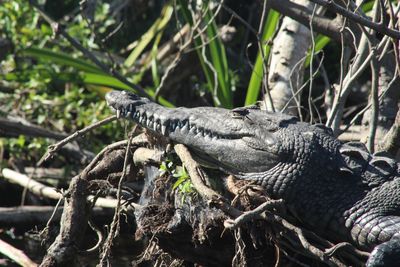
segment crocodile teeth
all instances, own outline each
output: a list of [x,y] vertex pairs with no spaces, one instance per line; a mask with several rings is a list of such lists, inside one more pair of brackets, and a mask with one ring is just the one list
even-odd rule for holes
[[161,125],[161,131],[162,135],[166,135],[166,129],[167,129],[166,125]]
[[169,125],[170,131],[175,131],[175,130],[177,126],[176,122],[174,121],[170,121]]
[[189,129],[189,123],[181,123],[181,124],[177,126],[180,128],[181,132],[188,131]]
[[197,132],[199,135],[204,136],[204,130],[201,128],[199,128]]
[[157,121],[154,127],[154,130],[160,132],[161,130],[161,125],[159,121]]
[[145,113],[144,112],[140,119],[139,123],[142,123],[140,124],[145,125],[146,121],[147,121],[147,117]]
[[152,129],[154,125],[154,122],[152,120],[148,119],[147,120],[147,126]]

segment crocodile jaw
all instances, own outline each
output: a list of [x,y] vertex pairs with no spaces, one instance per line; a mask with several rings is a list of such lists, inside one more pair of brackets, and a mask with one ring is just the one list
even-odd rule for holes
[[273,135],[259,137],[254,129],[253,125],[249,125],[249,121],[235,118],[229,110],[218,108],[203,107],[190,109],[186,108],[179,108],[171,109],[163,107],[148,100],[126,92],[112,91],[106,95],[107,104],[116,111],[118,116],[132,120],[146,128],[169,138],[173,141],[187,145],[204,164],[214,166],[218,166],[226,172],[242,176],[246,173],[263,172],[274,166],[278,161],[278,157],[275,152],[276,141]]

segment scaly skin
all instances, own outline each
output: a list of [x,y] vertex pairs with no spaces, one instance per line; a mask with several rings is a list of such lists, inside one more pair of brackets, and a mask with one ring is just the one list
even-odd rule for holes
[[168,109],[148,100],[126,92],[113,91],[106,95],[107,104],[116,111],[118,116],[132,120],[149,129],[165,136],[175,142],[185,144],[191,149],[201,162],[209,166],[214,166],[241,179],[255,180],[264,187],[270,197],[284,200],[289,210],[303,223],[321,235],[333,241],[348,241],[360,248],[372,251],[367,266],[400,266],[400,236],[400,193],[399,164],[387,158],[370,155],[361,145],[344,145],[332,137],[330,130],[322,126],[310,125],[299,121],[294,117],[277,113],[271,113],[254,108],[241,108],[230,110],[209,107]]

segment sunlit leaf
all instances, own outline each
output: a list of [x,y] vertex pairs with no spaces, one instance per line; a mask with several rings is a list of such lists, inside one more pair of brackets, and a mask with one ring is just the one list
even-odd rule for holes
[[141,36],[137,43],[135,47],[126,60],[125,59],[124,65],[128,67],[132,66],[136,62],[137,58],[141,55],[143,51],[151,41],[157,34],[159,32],[164,29],[170,20],[172,16],[173,12],[173,6],[169,1],[163,8],[161,12],[160,18],[158,18],[146,33]]
[[43,48],[39,48],[31,47],[21,51],[23,55],[31,56],[36,58],[40,60],[46,60],[61,65],[70,66],[82,71],[97,73],[105,73],[96,66],[88,62],[81,59],[74,58],[67,54],[60,52],[55,52],[49,49]]
[[263,70],[264,60],[267,60],[268,56],[269,56],[270,48],[269,44],[265,44],[273,35],[276,29],[279,19],[279,13],[271,9],[268,14],[267,18],[265,22],[262,36],[263,52],[259,51],[256,59],[250,80],[248,87],[245,101],[245,105],[249,105],[253,104],[257,101],[260,91],[264,72]]

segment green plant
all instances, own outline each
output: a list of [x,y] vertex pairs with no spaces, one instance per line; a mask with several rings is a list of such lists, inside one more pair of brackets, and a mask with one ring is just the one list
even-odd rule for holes
[[260,91],[263,77],[264,73],[265,62],[267,61],[270,51],[270,45],[268,42],[273,35],[276,29],[279,19],[279,13],[273,10],[270,10],[267,16],[263,26],[263,32],[261,38],[261,42],[263,51],[259,51],[257,55],[248,87],[245,101],[244,105],[250,105],[254,104],[257,100],[259,96]]
[[[11,41],[13,47],[0,63],[0,76],[3,84],[11,89],[11,93],[0,93],[0,104],[2,114],[14,113],[45,128],[61,132],[72,132],[88,125],[111,114],[108,108],[102,100],[103,95],[108,88],[85,82],[85,73],[99,76],[103,78],[107,75],[96,66],[82,58],[81,54],[72,48],[68,42],[61,38],[56,41],[52,38],[52,31],[49,25],[42,20],[37,12],[23,0],[5,1],[0,7],[0,23],[2,27],[0,37]],[[45,151],[48,145],[55,142],[45,138],[32,138],[24,136],[6,139],[2,143],[4,150],[15,156],[34,162],[38,160]],[[97,152],[104,144],[103,139],[123,138],[123,131],[120,125],[114,124],[109,124],[89,134],[89,138],[82,138],[81,143],[82,147]],[[74,16],[72,21],[69,25],[69,33],[86,47],[97,49],[86,23],[81,16]],[[101,3],[96,13],[99,17],[105,17],[108,4]],[[109,25],[114,23],[112,19],[104,18],[104,25]],[[104,32],[106,26],[101,26],[98,30]]]
[[[205,29],[206,38],[202,38],[200,34],[194,38],[194,45],[207,82],[207,87],[213,97],[215,107],[216,106],[221,106],[227,108],[233,108],[233,94],[232,90],[234,87],[232,83],[231,74],[229,68],[224,45],[218,35],[218,30],[214,15],[207,0],[202,5],[201,14],[204,14],[203,23],[201,24]],[[190,11],[188,1],[184,0],[178,0],[180,10],[186,22],[193,26],[197,24]],[[202,49],[206,49],[204,54]]]
[[172,188],[173,190],[178,189],[182,196],[181,201],[184,202],[186,196],[193,196],[196,192],[190,179],[190,177],[186,170],[184,166],[176,166],[172,160],[168,159],[167,160],[162,162],[159,168],[161,172],[161,174],[165,174],[172,175],[176,180],[173,185]]

